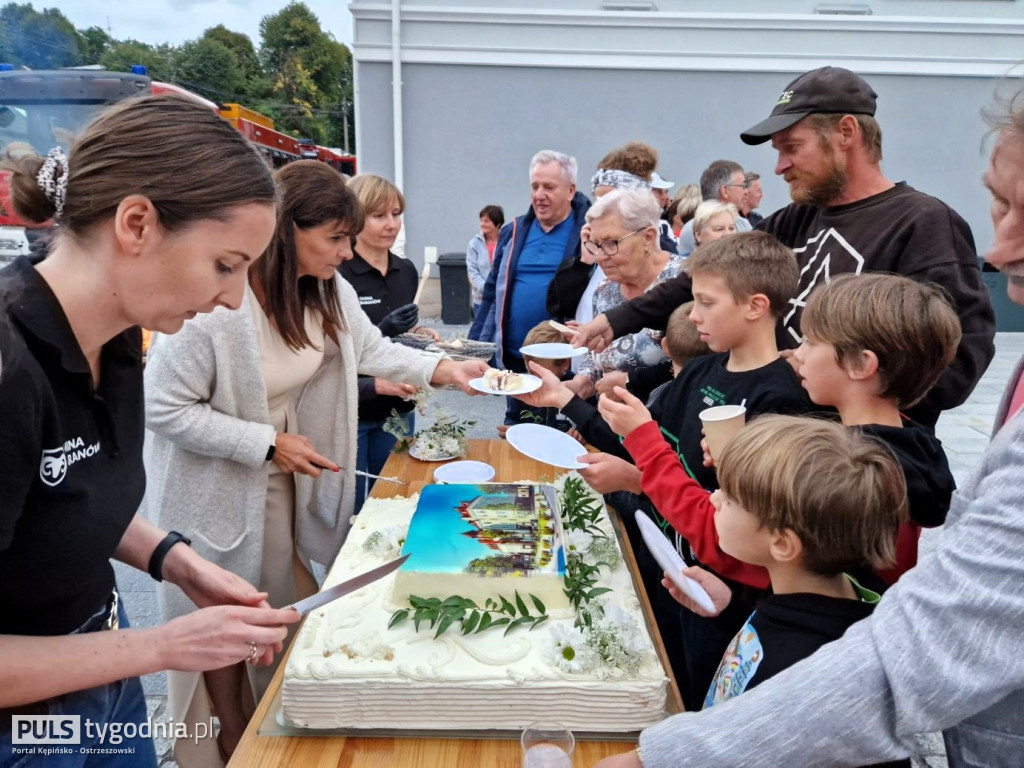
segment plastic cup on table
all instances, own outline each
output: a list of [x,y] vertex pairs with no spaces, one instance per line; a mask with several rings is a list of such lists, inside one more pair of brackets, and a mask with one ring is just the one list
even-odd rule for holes
[[535,723],[528,726],[522,733],[521,742],[523,753],[522,768],[572,768],[575,739],[570,730],[554,723]]
[[745,424],[746,408],[742,405],[723,405],[709,408],[700,412],[699,417],[702,423],[709,453],[712,459],[717,462],[726,446]]

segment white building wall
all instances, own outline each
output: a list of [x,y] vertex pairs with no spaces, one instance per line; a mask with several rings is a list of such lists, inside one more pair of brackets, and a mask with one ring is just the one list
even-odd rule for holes
[[[986,197],[978,182],[985,166],[981,109],[990,101],[998,80],[1014,73],[1024,50],[1024,6],[1017,0],[868,0],[873,16],[816,16],[813,1],[777,0],[772,7],[788,13],[743,13],[762,4],[736,0],[693,2],[657,0],[658,12],[607,12],[597,2],[558,0],[558,5],[501,0],[502,8],[448,0],[441,6],[411,0],[401,7],[407,253],[421,265],[424,245],[462,252],[476,229],[477,211],[487,203],[503,204],[509,219],[529,207],[527,166],[532,153],[545,147],[575,154],[581,166],[580,186],[586,193],[597,161],[609,150],[631,139],[647,141],[660,151],[659,173],[677,183],[695,182],[710,160],[729,157],[762,174],[766,196],[762,211],[766,213],[789,202],[785,184],[773,176],[774,154],[768,146],[746,147],[738,133],[767,115],[785,84],[801,72],[831,63],[863,73],[878,93],[887,174],[947,201],[971,222],[981,251],[991,240]],[[394,177],[390,3],[355,2],[351,7],[355,20],[354,54],[357,64],[357,127],[361,170]]]

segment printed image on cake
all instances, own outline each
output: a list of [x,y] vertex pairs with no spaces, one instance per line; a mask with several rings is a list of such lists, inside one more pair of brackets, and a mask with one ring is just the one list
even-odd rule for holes
[[423,488],[402,552],[412,555],[399,570],[396,578],[394,600],[400,604],[411,596],[445,598],[451,595],[459,595],[482,603],[496,594],[530,593],[535,595],[551,608],[564,608],[569,605],[563,589],[565,569],[561,522],[558,518],[554,487],[520,484],[486,484],[482,485],[434,485]]
[[525,387],[525,380],[523,375],[506,370],[501,370],[490,368],[484,374],[484,383],[488,388],[498,391],[516,391]]

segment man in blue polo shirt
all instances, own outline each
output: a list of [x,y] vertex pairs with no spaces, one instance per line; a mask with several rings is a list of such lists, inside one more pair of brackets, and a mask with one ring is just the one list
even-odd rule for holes
[[[496,360],[499,367],[519,372],[526,370],[519,350],[528,331],[538,323],[562,313],[557,306],[560,300],[572,304],[572,297],[550,289],[557,271],[565,271],[577,261],[580,245],[580,233],[590,201],[576,190],[577,163],[574,158],[559,152],[542,150],[533,157],[530,164],[531,206],[529,211],[503,227],[499,237],[491,272],[484,289],[484,299],[478,317],[488,312],[488,298],[492,302],[497,320],[496,335]],[[505,423],[513,423],[523,404],[512,400]],[[578,294],[585,288],[587,275],[584,275]],[[574,316],[574,306],[567,316]]]

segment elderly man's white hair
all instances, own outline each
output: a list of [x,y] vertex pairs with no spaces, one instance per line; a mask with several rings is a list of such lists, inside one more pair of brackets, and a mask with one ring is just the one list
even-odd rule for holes
[[649,189],[615,189],[597,200],[587,211],[585,219],[588,223],[614,213],[620,214],[625,229],[632,231],[648,227],[659,227],[661,208],[655,197]]
[[576,183],[578,166],[575,158],[566,154],[551,150],[541,150],[535,154],[531,160],[528,172],[532,175],[534,169],[537,165],[557,162],[560,166],[562,178],[566,183],[575,185]]

